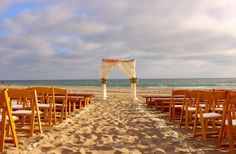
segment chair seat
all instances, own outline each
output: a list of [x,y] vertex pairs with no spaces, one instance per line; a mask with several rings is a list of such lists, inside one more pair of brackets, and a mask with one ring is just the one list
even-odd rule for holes
[[223,111],[223,108],[219,107],[215,108],[215,111]]
[[49,108],[50,106],[50,104],[38,104],[39,108]]
[[[12,116],[13,121],[15,121],[19,119],[18,117],[14,116]],[[0,122],[2,122],[2,115],[0,115]],[[7,115],[6,118],[7,122],[9,119]]]
[[188,107],[188,111],[195,111],[197,109],[194,107]]
[[[17,111],[13,111],[12,114],[17,115],[31,115],[32,113],[32,111],[30,110],[15,110]],[[42,112],[39,111],[40,115]],[[35,113],[36,115],[36,110]]]
[[12,109],[14,110],[23,109],[23,105],[21,104],[12,104]]
[[205,104],[199,104],[201,107],[205,107]]
[[57,108],[58,107],[62,107],[63,104],[55,104]]
[[[203,118],[218,118],[222,117],[222,114],[217,113],[213,112],[209,112],[211,113],[203,113]],[[198,114],[198,117],[200,117],[200,114]]]
[[182,105],[174,105],[176,109],[177,108],[182,108],[184,106]]
[[17,101],[18,100],[11,100],[11,104],[18,104]]
[[24,114],[28,115],[32,114],[32,111],[30,110],[17,110],[15,111],[14,111],[11,113],[15,115],[20,114]]
[[[236,119],[232,119],[232,125],[235,126],[236,126]],[[225,123],[225,125],[228,125],[228,120],[226,120]]]

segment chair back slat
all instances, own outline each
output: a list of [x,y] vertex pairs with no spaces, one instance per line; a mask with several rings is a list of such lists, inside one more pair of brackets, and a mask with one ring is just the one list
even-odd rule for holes
[[186,91],[187,90],[183,90],[182,89],[178,90],[172,90],[172,96],[179,95],[185,95]]

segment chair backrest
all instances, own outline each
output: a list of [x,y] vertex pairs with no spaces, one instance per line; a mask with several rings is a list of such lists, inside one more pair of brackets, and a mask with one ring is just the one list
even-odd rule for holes
[[219,90],[214,90],[216,91],[212,91],[212,99],[215,100],[225,100],[227,97],[228,91],[226,90],[227,91]]
[[31,87],[26,89],[35,89],[37,93],[38,94],[42,94],[46,93],[52,95],[54,94],[54,88],[52,87]]
[[0,109],[1,115],[4,110],[9,113],[7,113],[8,116],[12,116],[12,111],[11,107],[10,103],[11,105],[10,101],[10,97],[9,99],[8,94],[7,89],[2,89],[4,90],[0,90]]
[[172,90],[171,101],[172,103],[177,102],[182,102],[183,104],[186,92],[186,90],[180,89],[176,90]]
[[223,113],[227,114],[231,112],[231,111],[233,112],[233,116],[235,116],[235,112],[236,102],[236,92],[234,91],[235,92],[231,91],[233,92],[228,92],[226,100],[223,107]]
[[23,108],[29,108],[29,106],[32,110],[34,107],[37,107],[38,102],[36,90],[30,89],[8,89],[8,95],[11,101],[12,100],[16,100],[22,104],[23,104]]
[[0,109],[1,112],[2,110],[6,105],[4,104],[6,104],[6,100],[5,91],[4,90],[0,90],[0,107],[1,111]]
[[38,98],[41,104],[42,103],[46,103],[46,104],[50,102],[51,101],[55,102],[54,92],[54,88],[52,87],[30,87],[32,88],[28,88],[26,89],[31,89],[36,90]]
[[63,96],[65,100],[65,103],[67,103],[68,95],[68,90],[66,89],[58,88],[54,88],[54,92],[55,96]]
[[197,99],[196,103],[197,111],[200,106],[200,104],[205,104],[205,111],[207,112],[211,109],[212,95],[212,91],[208,90],[202,90],[204,91],[199,91],[197,95]]
[[182,89],[178,89],[176,90],[172,90],[172,96],[176,96],[181,95],[179,96],[184,96],[186,92],[186,90]]
[[190,106],[195,106],[196,105],[196,101],[199,91],[200,90],[186,90],[185,97],[184,99],[185,105]]
[[57,88],[54,87],[54,91],[55,95],[62,95],[63,96],[68,95],[68,90],[67,89]]
[[227,95],[229,91],[227,90],[213,90],[212,93],[212,106],[217,107],[221,107],[224,102],[226,101]]
[[230,92],[227,94],[227,96],[225,104],[230,105],[230,104],[234,104],[235,106],[236,102],[236,92],[235,91],[233,92],[234,91]]

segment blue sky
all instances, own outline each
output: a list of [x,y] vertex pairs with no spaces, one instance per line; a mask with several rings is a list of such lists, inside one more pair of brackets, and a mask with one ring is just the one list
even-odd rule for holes
[[[0,79],[94,79],[99,78],[98,72],[102,58],[136,59],[137,67],[137,74],[139,78],[189,78],[208,77],[212,78],[225,77],[236,77],[236,2],[232,0],[146,0],[122,0],[116,1],[98,0],[72,0],[68,1],[62,0],[15,0],[1,0],[0,5]],[[116,69],[111,73],[110,78],[126,78],[123,74]]]

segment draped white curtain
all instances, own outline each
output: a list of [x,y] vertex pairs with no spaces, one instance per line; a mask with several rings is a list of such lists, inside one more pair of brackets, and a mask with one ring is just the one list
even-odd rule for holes
[[[114,66],[118,65],[119,67],[130,79],[135,78],[136,78],[136,72],[135,67],[136,69],[136,63],[134,59],[130,60],[126,60],[108,59],[102,59],[102,62],[101,67],[99,71],[99,73],[102,79],[107,79],[108,75],[110,72],[114,67]],[[136,91],[136,82],[131,82],[131,96],[132,100],[137,100]],[[102,83],[103,95],[103,100],[106,100],[107,96],[106,87],[106,82],[104,82]]]

